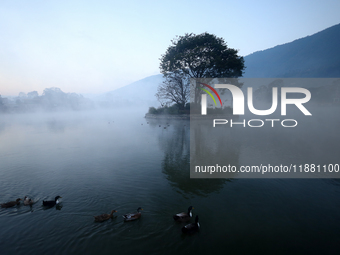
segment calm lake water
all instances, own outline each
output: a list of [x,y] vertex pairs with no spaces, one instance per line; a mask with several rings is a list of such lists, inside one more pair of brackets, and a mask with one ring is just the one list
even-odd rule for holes
[[[110,111],[94,112],[11,115],[1,115],[0,123],[0,204],[27,195],[37,202],[32,207],[22,205],[6,209],[0,208],[0,254],[333,254],[338,254],[340,246],[340,179],[190,179],[189,167],[190,161],[190,132],[189,121],[172,121],[147,120],[143,118],[146,108],[124,112]],[[173,221],[172,215],[186,210],[190,205],[194,206],[193,215],[199,215],[201,228],[200,232],[187,237],[181,233],[182,224]],[[238,161],[244,161],[252,147],[269,139],[247,139],[248,145],[238,147]],[[122,214],[135,211],[139,206],[144,209],[140,221],[123,223]],[[114,209],[118,211],[113,219],[102,223],[94,222],[93,216],[109,212]],[[41,201],[52,199],[58,195],[62,196],[60,208],[45,209]],[[332,148],[339,148],[338,135],[333,140]],[[331,126],[328,131],[333,136],[338,127]],[[299,150],[292,145],[293,154]],[[318,128],[310,127],[316,134]],[[166,121],[170,124],[165,130]]]

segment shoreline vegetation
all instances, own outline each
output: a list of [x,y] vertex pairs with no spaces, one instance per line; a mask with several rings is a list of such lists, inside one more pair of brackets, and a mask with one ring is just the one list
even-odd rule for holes
[[[189,103],[185,105],[184,109],[180,109],[180,107],[175,104],[171,106],[158,107],[157,109],[154,107],[149,107],[149,111],[145,114],[145,118],[156,119],[188,119],[193,118],[197,119],[202,117],[201,112],[201,106],[193,103],[189,104]],[[232,118],[232,108],[229,106],[222,108],[207,108],[207,114],[214,118],[221,117],[225,118],[227,116]],[[205,119],[208,116],[204,115]]]

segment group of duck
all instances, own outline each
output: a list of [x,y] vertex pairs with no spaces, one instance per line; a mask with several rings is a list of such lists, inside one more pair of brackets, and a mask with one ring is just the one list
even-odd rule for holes
[[[189,222],[192,217],[192,209],[195,209],[190,205],[187,212],[183,212],[173,215],[173,219],[178,222]],[[200,226],[198,220],[198,215],[195,216],[195,222],[186,225],[182,227],[182,232],[188,234],[192,234],[199,231]],[[139,219],[141,216],[141,212],[143,209],[139,206],[136,211],[138,212],[125,214],[123,215],[124,221],[133,221]],[[102,214],[97,216],[93,216],[96,222],[102,222],[113,218],[113,214],[118,211],[112,210],[110,214]],[[59,204],[60,196],[55,196],[55,200],[45,201],[43,199],[43,206],[52,207]],[[16,200],[1,204],[1,208],[8,208],[13,207],[20,204],[21,198],[16,199]],[[23,200],[24,205],[33,205],[34,201],[26,196]]]
[[[189,222],[192,217],[192,209],[195,209],[191,206],[190,205],[187,212],[183,212],[173,215],[173,219],[178,222]],[[195,222],[193,223],[188,224],[182,227],[182,232],[188,234],[192,234],[199,231],[200,227],[200,225],[198,221],[198,215],[196,215],[195,220]],[[141,217],[141,213],[140,210],[144,210],[140,207],[139,206],[136,213],[131,213],[123,215],[124,221],[131,221],[139,219]],[[101,222],[111,219],[109,218],[113,218],[113,214],[118,211],[112,210],[110,214],[103,214],[98,216],[94,216],[96,222]]]
[[[164,130],[165,129],[171,125],[169,123],[165,123],[167,124],[164,126]],[[149,124],[149,122],[146,123]],[[143,123],[140,124],[143,125]],[[158,126],[161,127],[161,125]],[[109,123],[110,125],[110,122]]]
[[[14,201],[12,201],[5,203],[1,204],[1,207],[4,208],[8,208],[13,207],[20,204],[20,201],[24,200],[23,201],[25,202],[23,202],[25,206],[29,205],[33,205],[35,202],[30,198],[26,196],[25,195],[24,199],[19,198]],[[59,198],[63,198],[59,196],[57,196],[56,195],[55,200],[45,201],[43,199],[43,206],[53,207],[55,205],[59,204]]]
[[[141,212],[139,211],[144,210],[140,207],[138,207],[136,213],[130,213],[123,215],[124,221],[131,221],[139,219],[141,216]],[[102,222],[107,220],[111,218],[113,218],[113,213],[117,212],[116,210],[112,210],[110,214],[104,214],[97,216],[93,216],[96,222]]]
[[[195,220],[195,222],[193,223],[188,224],[182,227],[182,232],[188,234],[192,234],[199,231],[200,227],[200,225],[198,221],[198,215],[196,215]],[[183,212],[176,214],[173,217],[175,221],[180,222],[189,222],[192,217],[192,209],[194,209],[191,205],[188,209],[187,213]]]

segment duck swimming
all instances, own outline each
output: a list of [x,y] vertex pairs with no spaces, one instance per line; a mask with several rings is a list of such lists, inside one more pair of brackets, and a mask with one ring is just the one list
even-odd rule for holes
[[192,216],[192,209],[195,209],[191,206],[189,206],[188,211],[187,213],[183,212],[179,213],[175,215],[173,215],[174,220],[180,222],[185,222],[189,221]]
[[20,204],[20,200],[21,200],[23,199],[20,198],[16,199],[16,201],[12,201],[5,203],[1,204],[1,207],[4,208],[8,208],[12,207],[16,205],[19,205]]
[[137,209],[137,213],[131,213],[123,215],[124,221],[131,221],[139,219],[141,217],[141,213],[140,210],[144,210],[140,207]]
[[53,200],[49,201],[43,201],[43,205],[46,206],[50,206],[51,207],[59,203],[59,200],[58,199],[63,197],[57,196],[56,195],[54,202]]
[[25,206],[30,205],[31,205],[35,202],[34,201],[26,196],[25,196],[24,200],[24,204]]
[[195,219],[195,223],[191,223],[187,225],[182,228],[182,232],[186,234],[192,234],[199,231],[200,227],[200,225],[198,221],[198,214]]
[[113,213],[117,212],[116,210],[113,210],[112,209],[111,214],[104,214],[97,216],[92,216],[94,217],[96,222],[102,222],[107,220],[111,218],[113,218]]

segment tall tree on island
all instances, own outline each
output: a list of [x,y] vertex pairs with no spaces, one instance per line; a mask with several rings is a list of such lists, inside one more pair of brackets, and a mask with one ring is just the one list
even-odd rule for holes
[[[178,36],[172,41],[172,45],[169,46],[165,53],[161,58],[160,69],[166,81],[160,86],[163,86],[163,90],[175,86],[172,82],[167,82],[168,77],[180,76],[184,78],[185,82],[189,82],[189,78],[236,78],[242,76],[244,68],[244,61],[243,57],[237,55],[238,51],[232,48],[228,48],[226,43],[223,38],[220,38],[215,35],[206,32],[198,35],[192,33],[182,36]],[[200,84],[198,82],[195,88],[195,103],[199,103],[201,90],[199,88]],[[170,96],[166,99],[176,103]]]

